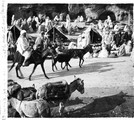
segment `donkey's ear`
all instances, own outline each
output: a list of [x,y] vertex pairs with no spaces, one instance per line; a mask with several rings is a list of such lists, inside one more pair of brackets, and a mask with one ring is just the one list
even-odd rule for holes
[[31,85],[35,88],[35,84]]
[[76,75],[74,75],[74,78],[76,78]]

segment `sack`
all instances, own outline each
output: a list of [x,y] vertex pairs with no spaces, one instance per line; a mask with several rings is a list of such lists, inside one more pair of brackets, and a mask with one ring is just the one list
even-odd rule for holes
[[62,83],[62,81],[59,82],[51,83],[46,84],[47,92],[47,99],[54,100],[63,99],[67,97],[69,93],[69,91],[68,84],[66,83]]
[[41,87],[38,91],[37,96],[40,98],[46,99],[48,101],[53,101],[67,99],[69,94],[69,87],[66,81],[65,82],[63,81],[58,81],[60,82],[48,83],[46,84]]
[[21,89],[21,85],[20,85],[16,82],[15,82],[12,80],[8,80],[8,95],[11,96],[12,96],[16,93]]

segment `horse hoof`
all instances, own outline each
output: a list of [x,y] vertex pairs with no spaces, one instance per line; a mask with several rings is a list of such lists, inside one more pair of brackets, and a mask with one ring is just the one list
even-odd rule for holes
[[51,78],[47,77],[45,78],[49,79]]
[[19,79],[24,79],[24,77],[22,76],[18,76]]
[[31,81],[31,77],[29,77],[29,81]]

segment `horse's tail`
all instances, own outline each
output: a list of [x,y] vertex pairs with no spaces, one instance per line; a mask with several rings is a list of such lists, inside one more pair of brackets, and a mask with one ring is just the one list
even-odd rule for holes
[[13,63],[10,69],[9,68],[9,73],[11,71],[14,66],[17,61],[18,63],[18,58],[22,57],[17,55],[20,55],[19,52],[15,52],[14,56]]

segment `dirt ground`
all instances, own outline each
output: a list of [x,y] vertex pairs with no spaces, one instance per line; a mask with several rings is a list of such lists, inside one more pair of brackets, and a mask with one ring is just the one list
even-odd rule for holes
[[[74,75],[83,79],[84,80],[84,84],[85,90],[84,94],[81,94],[77,91],[73,92],[67,104],[66,105],[64,117],[134,117],[134,68],[132,67],[132,63],[129,56],[123,56],[125,57],[111,58],[86,58],[82,68],[79,68],[78,63],[79,59],[71,59],[70,63],[72,66],[69,71],[63,70],[61,70],[60,65],[61,64],[57,63],[58,71],[53,72],[52,69],[51,64],[51,60],[49,59],[44,62],[46,73],[50,79],[46,79],[44,76],[40,66],[38,66],[34,73],[32,77],[32,81],[28,81],[28,77],[32,71],[33,65],[31,65],[27,67],[23,67],[21,68],[23,73],[25,77],[24,79],[18,79],[16,76],[14,67],[13,70],[9,73],[8,74],[8,79],[12,79],[17,82],[23,87],[26,87],[31,86],[34,84],[37,89],[47,82],[53,82],[58,81],[65,80],[69,83],[73,81],[74,79]],[[54,117],[58,117],[57,108],[57,107],[53,108],[52,109],[52,113]],[[8,61],[8,68],[11,66],[12,62]],[[127,93],[127,95],[122,95],[118,94],[122,91],[123,93]]]

